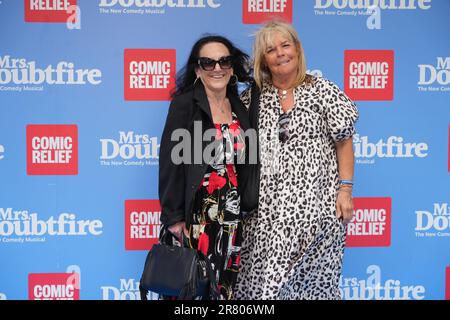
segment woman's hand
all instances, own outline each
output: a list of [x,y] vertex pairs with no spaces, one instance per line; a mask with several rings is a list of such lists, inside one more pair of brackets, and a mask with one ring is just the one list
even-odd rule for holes
[[176,223],[168,227],[169,232],[171,232],[180,242],[182,233],[180,232],[184,232],[185,237],[189,237],[189,233],[187,229],[184,221],[183,221]]
[[353,203],[351,189],[347,188],[341,186],[341,187],[338,191],[336,203],[336,217],[341,220],[345,225],[347,224],[352,220],[353,216]]

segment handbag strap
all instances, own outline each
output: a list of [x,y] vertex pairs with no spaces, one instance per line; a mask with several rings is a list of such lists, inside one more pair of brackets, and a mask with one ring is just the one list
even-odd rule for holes
[[[166,225],[162,225],[160,230],[159,237],[159,242],[160,244],[173,245],[173,241],[174,235],[168,230],[168,226]],[[148,290],[144,288],[141,284],[142,283],[142,279],[141,279],[139,287],[140,294],[141,300],[148,300],[147,297]]]
[[206,266],[206,270],[208,275],[208,279],[210,280],[210,290],[209,295],[211,300],[219,300],[220,296],[220,292],[219,292],[217,283],[215,275],[210,262],[208,258],[201,251],[197,251],[198,256],[204,260]]

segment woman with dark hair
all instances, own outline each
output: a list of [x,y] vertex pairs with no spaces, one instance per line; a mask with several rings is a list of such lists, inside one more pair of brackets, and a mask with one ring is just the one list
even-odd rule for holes
[[[239,186],[239,157],[245,157],[245,142],[243,133],[249,126],[246,110],[240,101],[237,90],[237,83],[248,81],[248,56],[237,48],[226,38],[219,36],[207,36],[198,40],[193,46],[187,64],[177,76],[177,89],[172,95],[173,99],[170,106],[160,146],[159,177],[159,196],[161,204],[161,223],[182,243],[203,252],[210,262],[215,275],[221,299],[232,299],[239,266],[242,227]],[[184,137],[179,141],[180,136]]]

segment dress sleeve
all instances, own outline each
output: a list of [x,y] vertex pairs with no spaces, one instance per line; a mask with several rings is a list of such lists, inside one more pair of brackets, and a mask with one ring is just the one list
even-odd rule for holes
[[330,81],[324,80],[323,90],[325,109],[326,119],[330,134],[333,140],[336,142],[347,139],[355,134],[355,123],[359,116],[357,108],[355,104],[344,92],[340,90],[338,86]]

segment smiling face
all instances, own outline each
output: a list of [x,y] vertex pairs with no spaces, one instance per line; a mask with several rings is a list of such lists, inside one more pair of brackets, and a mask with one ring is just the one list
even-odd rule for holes
[[290,39],[286,37],[282,34],[278,32],[273,34],[271,43],[269,43],[264,53],[264,58],[265,64],[268,68],[272,76],[272,79],[277,78],[295,77],[297,73],[299,65],[298,51],[295,43]]
[[[212,71],[207,71],[203,70],[200,66],[197,66],[196,71],[196,75],[200,77],[206,89],[210,91],[219,93],[225,91],[228,83],[230,79],[233,74],[233,68],[227,69],[221,69],[218,63],[217,63]],[[199,57],[204,57],[212,59],[217,61],[222,58],[230,56],[230,53],[228,49],[224,44],[217,42],[212,42],[204,45],[201,49],[199,53]]]

